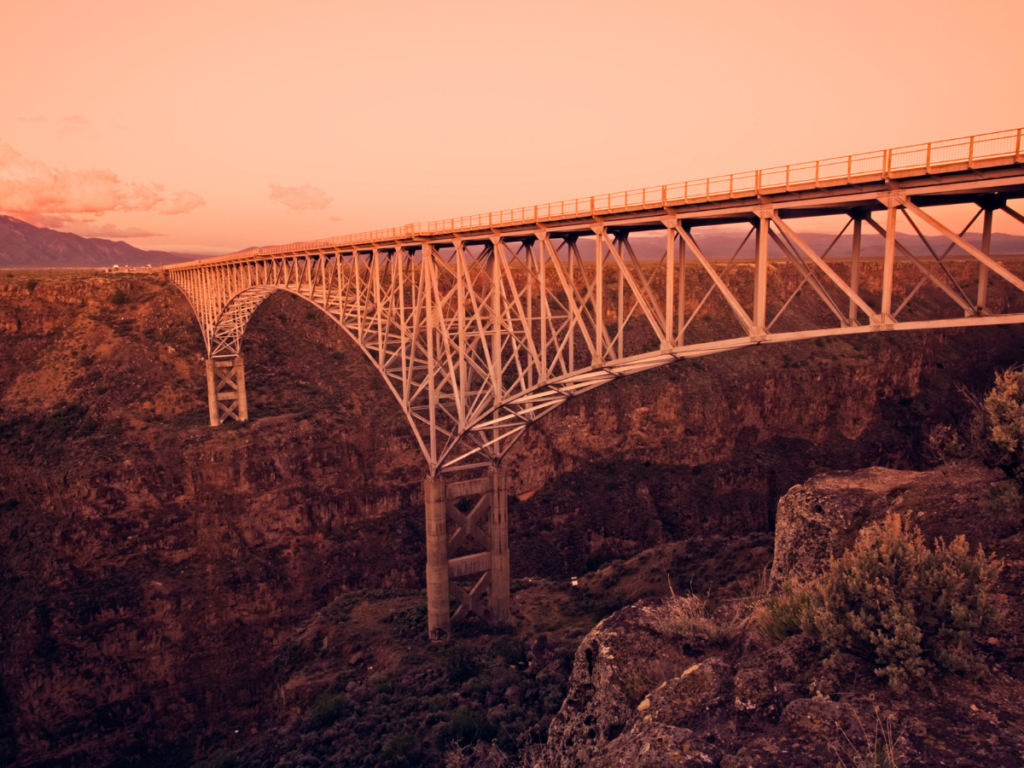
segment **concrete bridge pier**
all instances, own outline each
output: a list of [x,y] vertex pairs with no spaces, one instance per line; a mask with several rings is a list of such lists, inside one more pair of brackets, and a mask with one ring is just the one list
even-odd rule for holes
[[244,364],[242,355],[225,357],[215,357],[206,359],[210,422],[211,426],[218,426],[230,419],[244,422],[248,420],[247,399],[245,387]]
[[[424,482],[426,521],[428,634],[431,641],[442,641],[451,637],[451,625],[473,612],[489,623],[504,624],[510,621],[510,575],[509,567],[507,481],[504,468],[494,463],[485,476],[468,480],[448,482],[443,476],[427,477]],[[476,550],[467,554],[451,558],[461,548]],[[453,614],[449,607],[452,597],[460,603]],[[459,581],[479,575],[472,584]]]

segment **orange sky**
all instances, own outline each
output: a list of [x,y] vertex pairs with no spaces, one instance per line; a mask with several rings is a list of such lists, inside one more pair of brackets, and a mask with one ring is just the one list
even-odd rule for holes
[[126,239],[139,247],[206,253],[327,236],[1010,128],[1024,126],[1023,0],[855,0],[794,0],[709,2],[622,0],[486,2],[323,2],[318,0],[205,2],[65,2],[0,0],[4,42],[0,53],[0,212],[82,234]]

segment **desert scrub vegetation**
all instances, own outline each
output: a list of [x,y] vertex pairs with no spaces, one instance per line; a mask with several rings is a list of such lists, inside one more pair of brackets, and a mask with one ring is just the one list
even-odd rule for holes
[[997,452],[996,458],[999,464],[1021,480],[1021,468],[1024,463],[1024,369],[1017,366],[997,374],[995,384],[982,402],[988,425],[988,437]]
[[775,642],[783,642],[786,638],[802,632],[802,623],[811,603],[811,590],[801,584],[788,580],[783,583],[778,591],[768,595],[756,605],[751,616],[753,624],[761,636]]
[[830,664],[840,669],[856,658],[873,664],[875,674],[899,692],[926,679],[934,670],[972,675],[985,669],[978,641],[997,631],[1003,619],[992,590],[1002,564],[979,548],[972,553],[962,535],[949,544],[938,538],[933,548],[927,546],[920,531],[898,514],[890,514],[882,521],[866,528],[852,550],[831,562],[828,572],[816,583],[804,586],[789,584],[755,610],[755,624],[764,636],[778,640],[800,631],[814,639]]

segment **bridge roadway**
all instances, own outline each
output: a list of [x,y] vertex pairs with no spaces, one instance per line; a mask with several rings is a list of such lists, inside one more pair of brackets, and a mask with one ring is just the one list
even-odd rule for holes
[[[242,252],[167,267],[169,278],[186,296],[201,326],[206,345],[210,425],[248,418],[241,343],[249,318],[267,297],[278,290],[292,291],[328,314],[362,349],[401,405],[428,466],[424,487],[427,522],[428,630],[433,640],[449,637],[451,623],[473,612],[496,623],[510,620],[506,482],[502,459],[529,425],[572,397],[623,376],[693,357],[754,345],[833,335],[1024,322],[1024,264],[990,253],[995,219],[1024,224],[1018,201],[1024,194],[1022,128],[756,171]],[[820,254],[797,228],[820,219],[843,226]],[[861,253],[865,229],[885,242],[880,262]],[[452,472],[485,469],[484,476],[455,481]],[[462,496],[476,499],[465,514],[453,503]],[[734,239],[726,254],[721,252],[720,235]],[[456,597],[460,607],[449,616],[449,597]],[[973,226],[981,239],[965,237]]]

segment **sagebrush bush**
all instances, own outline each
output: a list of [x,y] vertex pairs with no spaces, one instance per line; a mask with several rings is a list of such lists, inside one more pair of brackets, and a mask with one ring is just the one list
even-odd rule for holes
[[833,561],[814,593],[803,618],[803,629],[818,639],[826,651],[836,656],[850,654],[874,662],[876,675],[887,678],[890,686],[899,692],[934,669],[970,674],[982,670],[982,657],[976,641],[997,630],[1002,618],[991,592],[1001,564],[980,548],[972,555],[962,535],[949,544],[938,538],[933,549],[927,547],[919,530],[897,514],[889,514],[883,522],[868,528],[851,551]]
[[984,409],[987,417],[989,439],[999,452],[999,462],[1012,470],[1024,464],[1024,371],[1019,368],[1011,368],[997,375],[995,384],[984,400]]
[[780,591],[766,596],[758,607],[754,610],[753,617],[754,624],[763,637],[779,642],[790,636],[800,632],[811,601],[812,589],[787,580],[781,587]]

